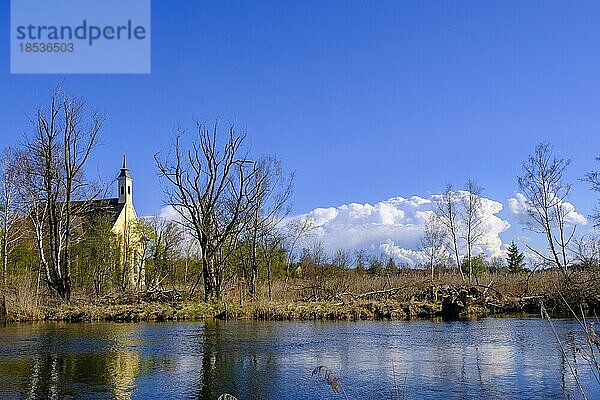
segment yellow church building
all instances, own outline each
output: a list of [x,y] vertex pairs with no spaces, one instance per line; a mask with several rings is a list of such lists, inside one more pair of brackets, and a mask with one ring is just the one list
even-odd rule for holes
[[145,272],[142,255],[143,248],[137,215],[133,203],[133,179],[127,166],[126,158],[124,155],[120,173],[117,178],[118,189],[118,197],[98,200],[92,202],[91,207],[93,210],[92,214],[101,214],[108,215],[113,225],[111,231],[116,235],[120,248],[120,264],[126,274],[131,289],[140,289],[144,287],[145,283]]
[[123,164],[117,179],[119,194],[117,201],[117,205],[120,209],[111,231],[118,237],[121,245],[121,265],[130,267],[129,280],[132,288],[139,288],[144,285],[145,278],[144,273],[144,266],[142,265],[140,232],[138,226],[138,218],[133,205],[133,179],[128,169],[125,155],[123,158]]

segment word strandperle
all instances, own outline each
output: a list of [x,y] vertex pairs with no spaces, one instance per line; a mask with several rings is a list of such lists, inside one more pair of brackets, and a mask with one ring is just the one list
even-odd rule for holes
[[142,40],[146,39],[146,27],[139,25],[134,26],[130,19],[125,25],[107,25],[103,26],[91,25],[84,19],[81,25],[74,27],[67,25],[59,26],[21,25],[16,28],[17,35],[16,36],[18,40],[71,40],[75,39],[87,41],[88,45],[92,46],[95,41],[103,39],[106,40],[119,40],[123,39],[130,40]]

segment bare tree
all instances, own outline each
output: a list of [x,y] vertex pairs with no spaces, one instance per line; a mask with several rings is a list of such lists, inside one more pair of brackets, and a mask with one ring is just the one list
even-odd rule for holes
[[20,237],[16,222],[22,216],[22,203],[19,194],[19,187],[22,176],[22,166],[23,155],[14,149],[9,148],[4,151],[0,160],[0,236],[2,264],[1,271],[0,316],[0,322],[5,322],[7,317],[6,295],[8,287],[7,282],[7,272],[9,252],[15,243]]
[[538,144],[534,151],[523,164],[523,175],[518,178],[518,186],[527,199],[527,212],[530,218],[528,226],[532,231],[545,235],[549,254],[535,249],[528,245],[527,247],[545,261],[565,271],[569,268],[570,262],[568,255],[568,247],[575,233],[576,225],[567,232],[567,218],[571,210],[563,205],[570,192],[571,186],[563,181],[563,173],[571,161],[553,156],[551,146],[547,144]]
[[447,238],[447,233],[442,224],[439,218],[436,214],[432,214],[425,222],[424,229],[424,235],[421,241],[421,247],[425,254],[431,271],[431,279],[434,280],[434,268],[442,262],[445,256],[445,245]]
[[461,200],[462,206],[461,214],[462,214],[464,240],[466,245],[466,262],[468,267],[469,283],[472,283],[473,271],[473,267],[471,263],[474,247],[482,242],[485,232],[485,221],[482,208],[481,197],[482,188],[470,179],[467,182],[464,195]]
[[316,301],[324,299],[326,295],[327,267],[328,257],[323,242],[319,241],[311,244],[311,246],[303,251],[303,255],[301,261],[303,271],[310,282],[309,291],[310,292],[309,299]]
[[78,253],[86,266],[85,271],[87,275],[92,282],[96,296],[99,297],[111,276],[120,280],[122,274],[119,267],[120,255],[120,247],[117,236],[112,231],[113,223],[112,218],[108,215],[98,215],[89,219],[86,224],[84,239],[78,247]]
[[263,261],[266,268],[267,275],[268,293],[269,300],[272,300],[272,273],[273,265],[277,262],[283,262],[286,266],[285,251],[283,246],[285,239],[285,237],[279,229],[274,229],[262,236],[262,240],[260,242],[260,247],[262,251]]
[[85,101],[70,97],[60,89],[51,95],[49,106],[38,110],[33,120],[34,132],[27,140],[25,145],[28,152],[27,183],[23,185],[28,192],[27,197],[30,203],[30,214],[35,230],[40,262],[46,273],[46,282],[64,300],[70,300],[71,292],[71,259],[70,255],[75,217],[85,206],[85,202],[90,196],[90,184],[84,179],[83,168],[97,142],[98,135],[103,121],[99,114],[93,112],[87,119],[85,113]]
[[[586,174],[583,180],[591,185],[591,189],[596,192],[600,194],[600,171],[593,171]],[[594,221],[596,227],[600,226],[600,210],[597,205],[591,217]],[[600,161],[600,157],[596,157],[596,161]]]
[[587,269],[598,269],[600,265],[600,232],[596,231],[577,239],[574,239],[574,255],[577,262],[583,267]]
[[245,225],[243,240],[250,246],[248,255],[251,273],[248,285],[251,298],[255,297],[258,278],[259,266],[259,247],[262,248],[267,270],[269,286],[269,297],[271,297],[271,278],[271,254],[281,246],[282,238],[278,231],[278,227],[289,211],[288,202],[292,194],[293,175],[286,176],[279,160],[272,157],[265,157],[258,160],[256,164],[256,171],[252,177],[252,185],[256,191],[255,200],[250,206]]
[[339,249],[335,251],[335,252],[332,258],[332,265],[340,269],[347,269],[351,267],[353,263],[352,262],[352,257],[350,251],[346,249]]
[[464,283],[466,280],[461,267],[459,243],[460,231],[459,223],[460,223],[459,199],[456,193],[452,189],[452,185],[447,185],[445,192],[440,196],[437,202],[437,214],[441,223],[444,227],[446,231],[448,240],[448,247],[454,255],[454,260]]
[[365,271],[367,267],[367,262],[368,257],[365,248],[360,248],[362,249],[355,250],[355,266],[357,270],[361,271]]
[[[155,217],[146,221],[145,235],[148,239],[147,252],[152,261],[152,266],[148,278],[151,291],[163,288],[163,282],[169,277],[174,278],[175,274],[174,265],[176,260],[180,258],[183,251],[183,244],[184,239],[182,227],[174,221],[165,219],[160,217]],[[138,270],[142,270],[142,264]]]
[[209,130],[203,123],[196,123],[197,131],[197,139],[186,149],[182,143],[182,131],[177,131],[172,159],[161,159],[157,153],[155,158],[160,176],[166,181],[165,190],[167,201],[179,214],[184,225],[195,237],[201,250],[205,300],[216,300],[220,298],[223,281],[223,273],[226,262],[231,253],[229,248],[236,248],[232,244],[237,238],[243,225],[243,218],[247,215],[257,196],[254,176],[257,172],[255,163],[242,154],[242,145],[246,136],[236,132],[232,125],[229,129],[227,140],[221,151],[218,147],[218,122]]
[[291,269],[292,264],[297,260],[297,256],[296,252],[298,243],[302,241],[314,228],[314,222],[310,217],[307,216],[297,219],[291,221],[285,225],[285,237],[286,239],[284,245],[286,249],[286,276],[285,280],[287,284],[290,277]]

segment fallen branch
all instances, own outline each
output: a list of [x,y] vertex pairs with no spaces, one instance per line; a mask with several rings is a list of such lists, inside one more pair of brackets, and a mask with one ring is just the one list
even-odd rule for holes
[[372,296],[381,295],[385,295],[391,293],[397,292],[402,290],[406,287],[397,287],[393,288],[379,290],[375,290],[367,292],[360,294],[356,294],[349,292],[340,293],[335,296],[343,301],[342,296],[349,296],[353,298],[353,300],[357,300],[361,298],[366,298]]

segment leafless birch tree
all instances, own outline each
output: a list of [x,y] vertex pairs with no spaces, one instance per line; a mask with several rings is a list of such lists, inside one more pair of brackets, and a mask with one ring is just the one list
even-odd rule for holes
[[485,234],[485,222],[482,207],[481,196],[482,188],[473,181],[469,179],[464,190],[464,195],[461,200],[462,204],[461,214],[462,214],[464,242],[466,246],[466,254],[465,258],[468,268],[469,283],[472,283],[473,273],[473,267],[471,262],[473,255],[473,250],[476,245],[480,244]]
[[62,298],[68,301],[71,295],[71,259],[70,255],[75,217],[83,208],[90,195],[90,184],[84,179],[83,168],[97,142],[99,132],[103,121],[99,114],[93,112],[90,116],[85,116],[85,104],[83,100],[70,97],[62,91],[58,90],[51,95],[48,107],[39,109],[32,121],[35,130],[27,139],[25,145],[28,152],[27,181],[24,185],[30,205],[29,211],[35,230],[40,262],[45,271],[47,284]]
[[441,263],[444,258],[445,252],[445,245],[447,237],[447,233],[442,224],[439,218],[436,214],[432,214],[425,222],[424,229],[424,235],[421,241],[421,247],[425,254],[431,271],[431,279],[434,280],[434,268]]
[[20,237],[18,227],[16,223],[18,219],[22,216],[22,202],[19,195],[19,187],[22,176],[22,166],[23,155],[15,149],[9,148],[5,150],[0,159],[0,237],[2,262],[1,271],[0,316],[0,322],[5,322],[7,317],[6,295],[8,290],[7,281],[8,259],[11,248]]
[[563,175],[571,161],[557,157],[552,154],[552,147],[548,144],[538,144],[534,151],[523,164],[523,175],[518,178],[518,187],[527,199],[527,212],[530,218],[528,226],[532,231],[545,235],[549,253],[534,249],[529,244],[527,247],[545,261],[565,271],[569,268],[570,262],[568,255],[568,247],[575,233],[576,226],[567,229],[567,218],[570,210],[564,207],[564,203],[570,192],[571,185],[564,182]]
[[440,196],[437,202],[437,214],[446,231],[448,240],[447,241],[449,249],[454,256],[454,260],[458,269],[462,279],[466,282],[465,277],[461,267],[459,242],[460,234],[460,219],[459,200],[458,196],[453,190],[451,185],[447,185],[445,192]]

